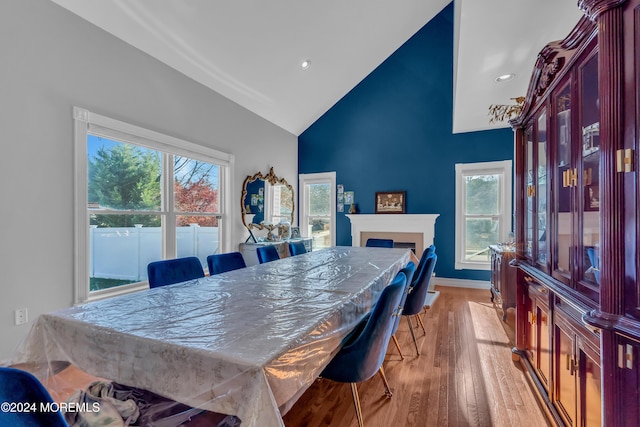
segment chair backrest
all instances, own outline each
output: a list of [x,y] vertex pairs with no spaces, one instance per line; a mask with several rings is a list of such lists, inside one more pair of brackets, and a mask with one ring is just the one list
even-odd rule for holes
[[437,261],[437,255],[434,253],[427,256],[425,267],[422,272],[421,276],[417,278],[411,286],[404,306],[403,315],[414,315],[419,313],[423,310],[432,275]]
[[369,238],[366,243],[366,247],[376,247],[393,248],[394,246],[394,241],[391,239],[387,239]]
[[34,410],[13,412],[4,410],[0,411],[0,426],[25,427],[36,427],[40,426],[45,427],[64,427],[68,426],[60,412],[51,410],[49,411],[41,409],[40,404],[49,404],[53,403],[51,396],[37,378],[28,372],[17,369],[5,367],[0,367],[0,403],[16,403],[33,405],[37,405]]
[[148,264],[147,268],[149,285],[153,288],[177,283],[204,277],[204,271],[200,260],[196,257],[186,257],[167,260],[157,261]]
[[210,276],[238,269],[245,268],[246,264],[242,255],[240,252],[231,252],[229,253],[215,254],[207,256],[207,263]]
[[307,253],[306,246],[305,248],[304,242],[300,241],[295,241],[297,242],[291,242],[288,244],[289,252],[291,256],[294,256],[302,254]]
[[413,286],[424,278],[426,262],[430,255],[435,253],[435,245],[431,245],[426,249],[424,250],[422,254],[411,283],[410,285]]
[[274,245],[267,245],[265,246],[261,246],[256,249],[257,253],[258,260],[260,264],[280,259],[277,249]]
[[[404,309],[404,307],[412,279],[416,270],[416,265],[410,261],[404,268],[399,271],[406,276],[406,283],[405,290],[402,296],[399,307]],[[392,335],[395,334],[399,326],[401,316],[396,316],[395,323],[392,331]]]
[[398,309],[406,284],[406,275],[400,271],[390,285],[384,288],[378,300],[369,315],[345,339],[342,347],[320,376],[341,382],[360,382],[372,377],[379,369],[383,362],[396,318],[393,314],[398,314]]

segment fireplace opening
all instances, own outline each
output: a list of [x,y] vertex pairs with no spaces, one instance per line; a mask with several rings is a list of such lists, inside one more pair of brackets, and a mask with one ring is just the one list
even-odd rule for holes
[[407,248],[411,249],[414,254],[416,253],[416,246],[415,242],[400,242],[394,241],[394,248]]
[[424,237],[423,233],[415,232],[361,232],[360,244],[364,246],[367,239],[372,238],[390,239],[394,241],[394,248],[406,248],[411,249],[418,258],[420,258],[424,249],[423,244]]

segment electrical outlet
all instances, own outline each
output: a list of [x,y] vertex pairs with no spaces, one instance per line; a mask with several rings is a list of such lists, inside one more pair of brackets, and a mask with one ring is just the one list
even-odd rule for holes
[[14,317],[15,325],[20,325],[24,324],[28,322],[28,313],[27,308],[23,308],[19,309],[14,310]]

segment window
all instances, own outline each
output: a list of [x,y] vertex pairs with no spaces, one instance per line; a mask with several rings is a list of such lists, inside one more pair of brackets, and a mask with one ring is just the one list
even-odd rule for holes
[[306,174],[299,175],[299,186],[301,194],[300,227],[302,236],[313,238],[313,250],[335,246],[336,178],[335,172],[326,172],[328,173]]
[[505,241],[511,228],[511,204],[512,170],[511,161],[491,162],[467,164],[456,164],[456,256],[455,269],[465,269],[490,270],[490,262],[489,245]]
[[154,260],[191,256],[198,257],[206,269],[206,256],[227,249],[228,233],[224,227],[225,207],[229,205],[227,188],[233,156],[191,143],[75,108],[76,192],[76,303],[141,289],[147,287],[147,264]]
[[290,222],[292,217],[293,207],[293,193],[286,185],[280,184],[272,185],[268,182],[265,182],[266,192],[265,203],[266,221],[275,224],[282,222]]

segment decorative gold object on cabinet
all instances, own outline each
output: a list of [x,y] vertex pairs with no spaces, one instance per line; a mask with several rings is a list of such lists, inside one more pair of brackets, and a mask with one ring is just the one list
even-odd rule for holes
[[509,99],[516,101],[516,104],[504,105],[506,104],[493,104],[489,106],[489,111],[488,115],[490,116],[489,124],[510,120],[516,117],[521,113],[525,99],[525,97],[522,96],[514,98]]
[[616,151],[616,169],[618,173],[622,172],[627,173],[633,171],[632,162],[633,149],[620,149]]

